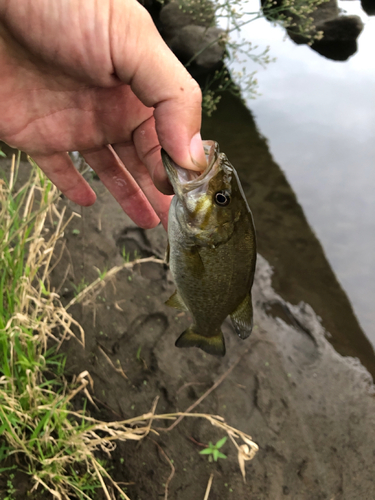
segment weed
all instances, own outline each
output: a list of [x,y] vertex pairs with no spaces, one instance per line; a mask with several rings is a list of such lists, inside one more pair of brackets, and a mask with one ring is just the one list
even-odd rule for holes
[[96,268],[98,273],[99,278],[100,280],[104,280],[107,274],[108,270],[106,266],[105,267],[102,272],[101,270],[100,272],[100,269]]
[[76,285],[73,282],[72,285],[74,289],[74,295],[76,296],[88,286],[88,284],[85,279],[86,278],[82,277],[80,282]]
[[123,246],[121,252],[122,257],[125,263],[131,262],[130,261],[130,253],[128,252],[126,252],[126,250],[125,246]]
[[6,500],[14,500],[14,496],[13,496],[16,492],[16,488],[15,488],[13,483],[14,479],[14,474],[10,474],[7,481],[7,496],[3,499]]
[[227,436],[225,436],[216,443],[215,445],[211,442],[209,442],[209,445],[204,449],[199,452],[200,454],[205,455],[209,455],[209,459],[213,460],[216,462],[219,458],[226,459],[227,457],[226,455],[221,452],[220,453],[220,448],[225,444],[227,440]]
[[140,258],[140,255],[139,255],[137,250],[134,250],[133,254],[131,256],[131,253],[126,251],[125,245],[124,247],[123,245],[121,252],[122,257],[125,263],[129,263],[132,260],[136,260]]

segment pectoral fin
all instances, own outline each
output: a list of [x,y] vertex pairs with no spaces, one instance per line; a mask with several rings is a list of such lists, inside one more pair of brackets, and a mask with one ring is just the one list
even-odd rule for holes
[[224,356],[226,351],[225,348],[224,338],[222,333],[219,329],[216,335],[210,337],[206,337],[196,332],[193,324],[187,330],[183,332],[177,340],[175,344],[178,348],[192,347],[197,347],[209,354],[220,356]]
[[179,310],[188,311],[188,310],[182,298],[177,290],[171,295],[171,297],[164,303],[167,305],[171,307],[173,307]]
[[253,324],[253,311],[251,297],[250,292],[233,313],[230,315],[235,329],[237,333],[241,339],[246,339],[250,334],[252,330]]
[[201,256],[199,252],[199,248],[196,246],[192,246],[189,250],[187,257],[189,261],[189,270],[192,276],[196,278],[198,278],[202,277],[205,272],[205,269],[203,261]]

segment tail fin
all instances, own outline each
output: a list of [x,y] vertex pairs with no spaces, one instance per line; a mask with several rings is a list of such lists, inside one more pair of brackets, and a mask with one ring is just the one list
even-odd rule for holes
[[225,346],[224,338],[220,329],[214,336],[208,337],[204,336],[200,334],[195,331],[195,325],[192,325],[180,335],[175,344],[178,348],[193,347],[197,347],[209,354],[220,356],[224,356],[226,351]]

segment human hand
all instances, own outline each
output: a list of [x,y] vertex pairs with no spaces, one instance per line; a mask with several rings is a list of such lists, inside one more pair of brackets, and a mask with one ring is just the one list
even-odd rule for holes
[[185,168],[199,170],[206,162],[199,133],[201,122],[201,93],[197,84],[179,62],[163,41],[146,10],[135,0],[0,0],[0,139],[30,155],[58,188],[71,200],[83,206],[91,205],[95,200],[94,192],[73,165],[67,152],[78,150],[133,221],[142,227],[152,228],[161,220],[166,228],[171,190],[161,160],[160,151],[161,145],[177,163]]

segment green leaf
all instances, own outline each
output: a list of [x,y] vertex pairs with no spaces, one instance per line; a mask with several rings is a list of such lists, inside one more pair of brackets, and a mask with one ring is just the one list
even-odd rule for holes
[[212,448],[208,448],[210,447],[206,448],[200,451],[199,453],[203,455],[208,455],[213,453],[213,452]]
[[43,295],[48,296],[49,294],[49,293],[45,287],[45,286],[42,280],[39,280],[40,286],[41,291]]
[[224,459],[228,458],[227,457],[227,456],[219,451],[218,452],[218,457]]
[[15,464],[14,466],[3,468],[0,469],[0,473],[4,473],[3,472],[16,469],[17,467]]
[[219,449],[220,448],[225,444],[227,440],[227,436],[225,436],[216,443],[215,448]]
[[[0,448],[0,461],[2,461],[6,459],[9,453],[9,447],[2,444]],[[0,469],[0,473],[5,470],[11,469],[12,468],[16,468],[15,464],[14,466],[11,467],[6,469]],[[0,436],[3,431],[4,430],[0,430]],[[5,428],[4,425],[3,427]]]
[[30,438],[29,443],[33,444],[33,440],[40,439],[40,435],[44,426],[45,426],[50,419],[50,417],[54,409],[55,408],[51,408],[50,410],[45,413],[45,414],[40,420],[33,433]]

